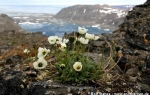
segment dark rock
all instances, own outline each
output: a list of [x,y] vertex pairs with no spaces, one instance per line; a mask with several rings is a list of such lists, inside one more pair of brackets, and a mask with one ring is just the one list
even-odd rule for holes
[[95,62],[98,63],[100,63],[101,59],[101,56],[99,54],[95,53],[90,53],[86,52],[85,54],[84,52],[84,56],[85,56],[89,58]]
[[140,54],[141,53],[137,50],[125,49],[124,48],[124,53],[128,55],[135,56],[139,56]]
[[128,40],[125,41],[129,44],[127,45],[130,45],[132,48],[137,49],[146,50],[150,50],[150,47],[148,45],[142,44],[133,40],[128,39]]
[[145,63],[143,67],[146,68],[150,68],[150,56],[147,56],[145,60]]
[[92,44],[93,46],[98,47],[104,47],[105,44],[106,46],[106,42],[104,41],[94,41]]
[[[30,87],[31,95],[48,95],[46,93],[46,89],[42,86],[34,86],[32,87],[33,86]],[[55,95],[57,94],[49,93],[49,95]]]
[[100,54],[101,53],[104,51],[104,47],[105,48],[107,43],[104,41],[93,41],[90,51],[91,52]]
[[146,84],[138,83],[137,83],[141,88],[142,91],[146,92],[150,92],[150,86]]
[[150,87],[150,69],[146,69],[141,71],[141,77],[140,75],[141,79],[140,82],[143,84],[148,84]]
[[[118,57],[116,57],[116,63],[118,61],[117,65],[122,69],[123,72],[126,69],[127,59],[125,56],[122,56],[120,59],[120,61]],[[119,60],[119,61],[118,60]]]
[[8,57],[5,62],[7,64],[15,64],[19,63],[19,65],[21,61],[22,63],[23,58],[19,55],[14,55],[9,57]]
[[150,44],[149,38],[150,22],[149,24],[150,16],[150,7],[149,7],[150,5],[149,0],[146,0],[148,1],[143,4],[139,5],[138,5],[133,8],[133,10],[129,11],[127,16],[125,17],[124,21],[120,26],[119,24],[119,29],[114,32],[118,31],[119,33],[124,32],[125,32],[125,36],[123,36],[127,39],[124,39],[126,43],[127,42],[131,48],[143,50],[149,51],[150,49],[149,42]]
[[6,79],[6,80],[1,77],[0,78],[0,86],[1,90],[0,91],[0,95],[30,95],[29,92],[28,88],[27,90],[27,86],[20,78],[16,77],[13,77],[9,79]]
[[[64,84],[52,82],[48,83],[50,82],[35,82],[33,83],[32,83],[30,87],[31,87],[31,92],[33,93],[34,91],[34,93],[37,92],[37,95],[46,95],[44,94],[48,95],[46,94],[51,95],[81,95],[81,93],[94,93],[92,92],[96,93],[98,89],[99,90],[101,89],[90,86],[75,86]],[[38,92],[41,91],[38,89],[42,89],[42,91],[43,93]],[[34,90],[33,92],[32,90],[33,88]],[[101,91],[103,91],[102,89]]]
[[38,72],[39,71],[35,69],[30,67],[26,67],[24,71],[27,76],[33,77],[37,77]]
[[22,78],[24,77],[24,73],[20,71],[17,71],[9,70],[4,72],[2,72],[4,73],[0,75],[6,80],[10,79],[15,77]]
[[7,58],[5,63],[8,64],[13,64],[13,60],[11,58]]

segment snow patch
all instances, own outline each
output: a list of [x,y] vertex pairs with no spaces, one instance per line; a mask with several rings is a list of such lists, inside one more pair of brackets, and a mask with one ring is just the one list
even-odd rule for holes
[[109,29],[104,29],[104,31],[109,31]]
[[76,15],[76,12],[74,12],[74,15]]
[[94,9],[93,12],[96,12],[97,9]]
[[22,18],[20,17],[12,17],[16,19]]
[[84,14],[86,11],[86,9],[84,9]]
[[104,9],[111,9],[113,8],[104,7]]
[[99,24],[95,24],[97,25],[92,25],[92,27],[99,27],[101,25]]
[[28,17],[22,17],[25,19],[30,18]]
[[129,11],[132,11],[133,9],[134,8],[130,8]]

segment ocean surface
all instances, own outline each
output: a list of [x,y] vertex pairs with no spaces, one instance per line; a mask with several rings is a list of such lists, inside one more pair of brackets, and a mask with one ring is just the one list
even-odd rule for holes
[[66,23],[62,24],[55,24],[45,23],[39,24],[41,23],[34,23],[36,24],[32,23],[33,24],[25,23],[21,23],[20,26],[24,29],[29,32],[41,32],[44,34],[42,35],[51,36],[56,35],[61,37],[65,34],[63,33],[67,33],[67,34],[72,32],[74,31],[78,31],[78,27],[83,27],[87,29],[88,29],[88,33],[97,34],[108,33],[112,33],[112,31],[107,29],[106,30],[102,30],[97,27],[87,26],[81,26],[79,25]]
[[[99,29],[98,27],[86,26],[82,26],[74,24],[72,24],[64,22],[62,23],[63,22],[58,22],[58,24],[46,23],[48,22],[42,23],[33,23],[28,21],[28,18],[26,21],[19,23],[18,24],[25,30],[29,32],[43,32],[44,35],[50,36],[52,35],[63,36],[65,32],[68,33],[70,33],[74,31],[78,31],[78,27],[81,26],[79,27],[84,27],[88,29],[88,33],[98,34],[105,33],[111,33],[112,31],[107,29],[103,30]],[[68,5],[69,6],[64,5],[0,5],[0,13],[4,13],[11,17],[12,15],[12,17],[16,16],[17,17],[22,16],[27,17],[32,15],[29,13],[36,13],[43,14],[41,13],[55,14],[59,12],[62,8],[70,6]],[[35,15],[37,16],[35,17],[39,16],[40,19],[40,15]],[[58,21],[56,20],[55,20],[56,22]],[[21,12],[21,16],[20,14]],[[13,13],[15,14],[12,14]],[[28,13],[30,14],[27,14]]]

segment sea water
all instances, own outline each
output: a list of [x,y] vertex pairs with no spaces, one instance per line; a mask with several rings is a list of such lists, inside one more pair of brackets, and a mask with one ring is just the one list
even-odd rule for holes
[[33,23],[31,24],[27,23],[29,24],[22,23],[22,24],[19,25],[24,29],[29,32],[41,32],[45,35],[50,36],[56,35],[62,37],[64,34],[65,33],[69,34],[70,33],[74,31],[76,32],[78,31],[78,27],[83,27],[88,29],[88,33],[95,34],[110,33],[113,31],[109,30],[102,30],[97,27],[87,26],[83,26],[74,24],[66,23],[62,25],[63,24],[59,25],[61,24],[50,24],[50,23],[36,24],[38,23],[34,24]]

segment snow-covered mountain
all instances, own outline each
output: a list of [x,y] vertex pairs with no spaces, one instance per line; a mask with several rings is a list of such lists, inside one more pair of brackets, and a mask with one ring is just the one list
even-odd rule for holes
[[64,8],[60,11],[54,16],[56,19],[60,19],[70,22],[78,24],[87,25],[91,25],[100,27],[102,29],[106,29],[115,30],[119,27],[117,26],[122,23],[124,19],[125,16],[127,15],[128,11],[131,7],[127,7],[123,9],[124,8],[118,8],[113,6],[105,5],[107,4],[102,5],[96,4],[98,5],[76,5]]

